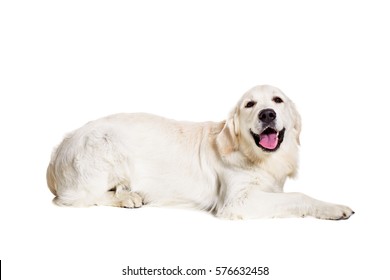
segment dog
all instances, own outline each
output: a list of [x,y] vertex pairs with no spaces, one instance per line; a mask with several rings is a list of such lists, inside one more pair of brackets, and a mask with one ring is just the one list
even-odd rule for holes
[[47,182],[50,190],[56,197],[52,200],[56,205],[82,207],[96,205],[101,205],[130,208],[138,208],[145,204],[155,206],[184,206],[208,211],[218,217],[228,219],[241,219],[312,216],[316,218],[333,220],[348,219],[354,212],[348,207],[317,200],[301,193],[283,193],[283,187],[286,179],[295,175],[297,171],[299,140],[301,128],[301,118],[293,102],[280,89],[267,85],[254,87],[244,94],[225,121],[197,123],[175,121],[148,114],[117,114],[90,122],[69,134],[53,152],[47,171]]

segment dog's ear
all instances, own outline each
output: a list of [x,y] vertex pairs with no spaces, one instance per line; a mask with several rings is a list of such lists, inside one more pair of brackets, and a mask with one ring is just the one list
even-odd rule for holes
[[228,118],[225,122],[223,127],[221,131],[218,135],[216,140],[218,149],[221,153],[222,154],[228,154],[237,150],[238,148],[239,126],[238,112],[237,108],[230,113]]
[[293,127],[295,131],[296,135],[296,140],[299,146],[300,142],[300,136],[302,123],[301,122],[301,117],[294,103],[292,101],[291,103],[291,112],[293,120]]

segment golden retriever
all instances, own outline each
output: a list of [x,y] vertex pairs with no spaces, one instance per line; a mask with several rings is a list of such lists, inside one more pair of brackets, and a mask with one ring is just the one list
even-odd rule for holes
[[238,219],[273,217],[299,217],[312,216],[317,218],[336,220],[349,218],[354,212],[348,207],[320,201],[299,193],[283,193],[283,186],[287,177],[294,176],[297,169],[299,138],[301,127],[300,117],[292,101],[280,90],[271,86],[266,85],[255,87],[246,92],[225,121],[198,123],[175,121],[148,114],[117,114],[90,122],[67,136],[53,153],[47,172],[47,180],[49,188],[56,197],[53,201],[58,205],[77,206],[105,205],[130,208],[140,207],[144,204],[186,206],[206,210],[221,218]]

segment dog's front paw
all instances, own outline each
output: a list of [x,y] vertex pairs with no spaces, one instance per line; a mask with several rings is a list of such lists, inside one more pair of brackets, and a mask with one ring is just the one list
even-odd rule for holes
[[331,204],[327,204],[317,209],[317,210],[314,216],[317,218],[321,219],[334,220],[345,220],[347,219],[355,213],[352,209],[348,207],[343,205]]

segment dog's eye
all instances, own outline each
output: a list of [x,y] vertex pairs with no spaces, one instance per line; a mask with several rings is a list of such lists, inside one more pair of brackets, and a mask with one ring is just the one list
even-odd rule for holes
[[254,101],[249,101],[245,106],[245,108],[250,108],[254,106],[255,104],[256,106],[256,102]]
[[283,100],[279,97],[274,97],[273,100],[275,103],[283,103]]

